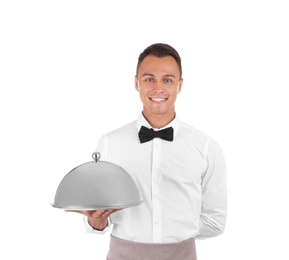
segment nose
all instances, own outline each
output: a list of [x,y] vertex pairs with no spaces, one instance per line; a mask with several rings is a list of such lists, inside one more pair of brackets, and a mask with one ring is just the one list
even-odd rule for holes
[[159,82],[155,82],[153,88],[153,92],[156,93],[163,93],[164,91],[164,90],[162,82],[158,81]]

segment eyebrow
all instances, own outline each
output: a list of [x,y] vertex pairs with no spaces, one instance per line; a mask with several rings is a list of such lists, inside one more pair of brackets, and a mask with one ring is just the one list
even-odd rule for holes
[[[145,73],[141,76],[143,77],[148,76],[154,77],[155,75],[151,73]],[[175,78],[176,77],[172,74],[166,74],[161,77],[171,77]]]

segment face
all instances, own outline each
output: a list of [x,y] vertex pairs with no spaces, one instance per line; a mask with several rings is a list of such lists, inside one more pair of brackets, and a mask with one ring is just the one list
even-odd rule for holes
[[135,80],[135,86],[140,95],[143,105],[143,112],[146,117],[155,116],[164,116],[171,117],[172,120],[175,115],[175,109],[174,105],[177,97],[177,94],[181,91],[183,80],[180,80],[180,73],[178,65],[174,58],[172,56],[168,56],[161,58],[156,57],[152,55],[149,55],[142,61],[139,67]]

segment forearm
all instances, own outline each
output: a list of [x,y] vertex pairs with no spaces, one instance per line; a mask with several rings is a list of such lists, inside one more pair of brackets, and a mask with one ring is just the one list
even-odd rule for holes
[[227,211],[227,196],[226,173],[226,167],[224,157],[222,151],[217,143],[211,140],[207,147],[207,166],[202,179],[202,205],[200,217],[199,228],[199,233],[198,238],[203,239],[216,236],[222,234],[225,228]]

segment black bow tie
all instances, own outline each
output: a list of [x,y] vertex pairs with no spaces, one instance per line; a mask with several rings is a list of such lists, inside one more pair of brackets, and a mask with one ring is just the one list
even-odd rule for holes
[[173,141],[173,129],[172,127],[166,128],[162,130],[156,131],[151,128],[152,129],[142,126],[139,132],[139,138],[141,143],[147,142],[155,138],[160,138],[169,141]]

